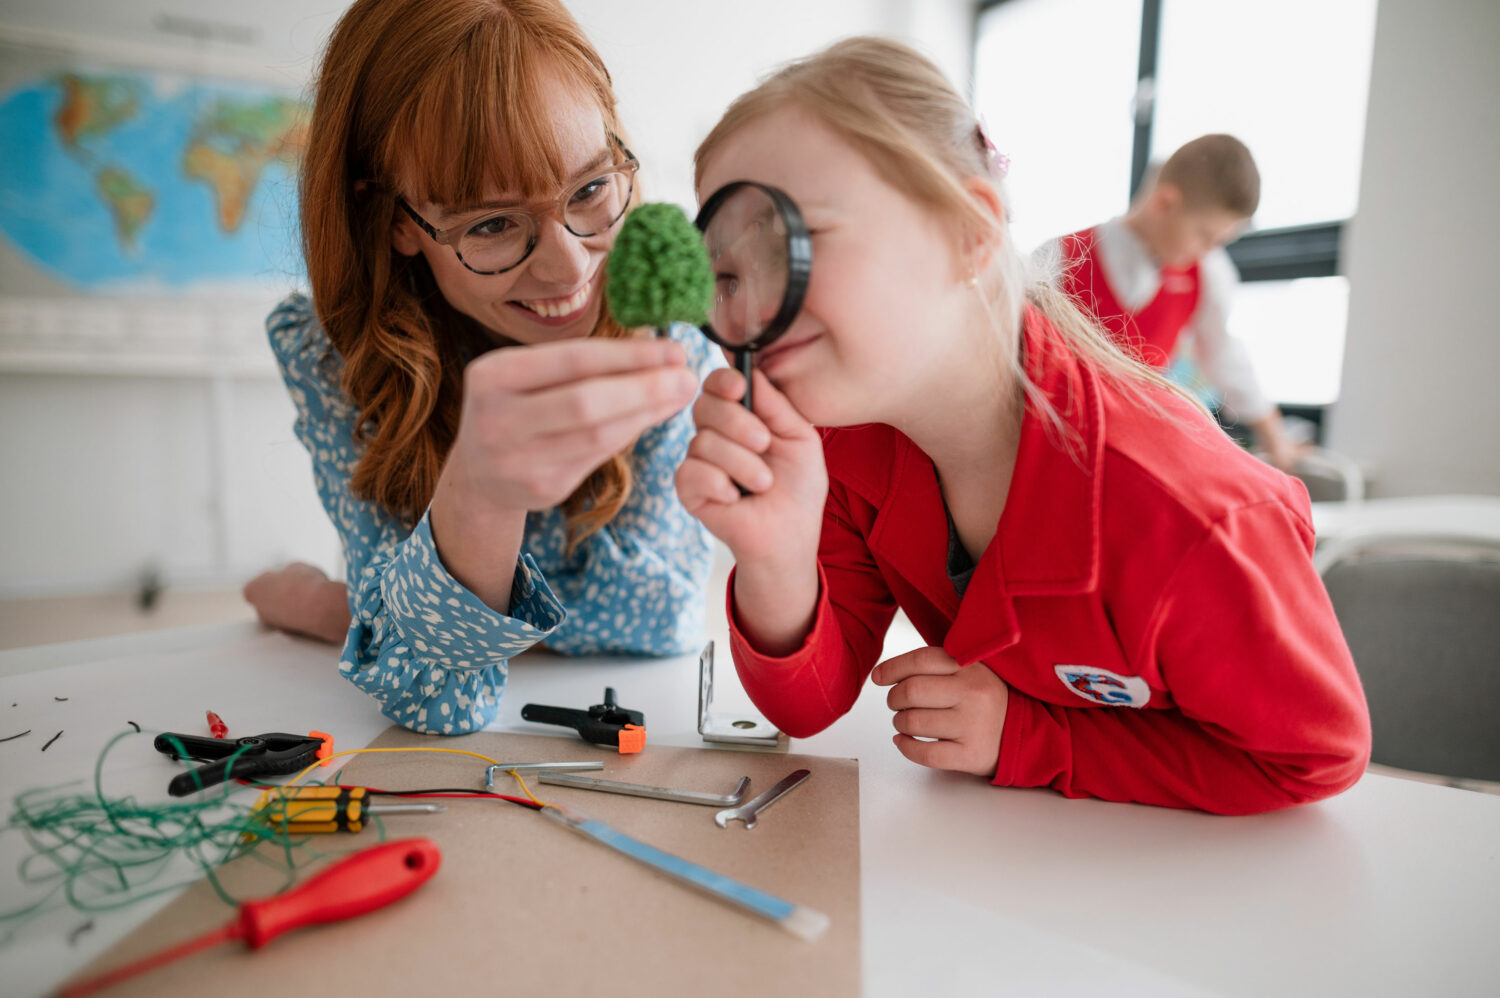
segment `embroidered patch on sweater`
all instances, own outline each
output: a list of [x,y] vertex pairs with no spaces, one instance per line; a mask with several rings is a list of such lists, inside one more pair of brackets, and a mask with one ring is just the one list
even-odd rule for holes
[[1088,701],[1109,706],[1144,707],[1149,700],[1151,693],[1149,686],[1141,677],[1121,675],[1108,670],[1078,665],[1057,664],[1054,668],[1057,676],[1069,690]]

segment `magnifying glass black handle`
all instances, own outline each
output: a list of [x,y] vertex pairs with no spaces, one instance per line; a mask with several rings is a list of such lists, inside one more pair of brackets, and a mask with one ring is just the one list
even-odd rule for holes
[[737,351],[736,359],[738,370],[744,377],[746,386],[742,400],[743,406],[749,411],[753,412],[753,387],[754,353],[748,350]]
[[[749,411],[753,413],[753,385],[754,355],[752,351],[746,350],[739,350],[736,355],[737,366],[745,381],[745,389],[742,401],[743,406]],[[750,490],[736,481],[737,488],[742,496],[751,495]]]

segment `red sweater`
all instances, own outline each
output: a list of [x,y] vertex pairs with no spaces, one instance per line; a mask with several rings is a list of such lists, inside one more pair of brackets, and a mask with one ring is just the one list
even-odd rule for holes
[[1197,310],[1201,293],[1200,267],[1196,261],[1185,267],[1162,267],[1160,287],[1155,297],[1139,310],[1132,312],[1121,303],[1111,286],[1099,252],[1097,230],[1089,229],[1060,238],[1064,261],[1062,289],[1076,300],[1081,308],[1099,321],[1120,346],[1148,365],[1164,369],[1170,365],[1180,335]]
[[830,484],[818,556],[821,591],[811,632],[800,649],[781,659],[758,654],[738,628],[730,581],[731,650],[744,687],[765,716],[794,737],[816,733],[850,710],[880,654],[885,633],[898,605],[930,645],[940,646],[963,666],[982,662],[1011,687],[993,784],[1052,787],[1064,794],[1235,813],[1264,812],[1330,796],[1357,782],[1369,757],[1370,725],[1361,686],[1330,602],[1310,559],[1314,541],[1307,495],[1301,484],[1240,451],[1212,422],[1172,393],[1149,387],[1145,408],[1079,364],[1046,320],[1028,308],[1025,326],[1027,370],[1067,426],[1063,434],[1028,406],[1005,510],[961,601],[946,574],[947,522],[933,463],[893,427],[876,424],[822,431]]

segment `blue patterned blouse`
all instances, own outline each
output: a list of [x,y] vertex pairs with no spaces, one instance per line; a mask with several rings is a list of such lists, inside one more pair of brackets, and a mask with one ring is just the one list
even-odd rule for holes
[[[529,513],[508,616],[488,607],[451,576],[438,558],[426,514],[412,530],[377,504],[353,497],[348,486],[361,451],[354,438],[358,409],[340,390],[342,362],[318,322],[309,298],[293,293],[268,316],[266,329],[297,412],[295,432],[310,454],[319,495],[343,542],[352,619],[341,657],[340,672],[378,701],[385,716],[415,731],[457,735],[482,728],[494,718],[507,675],[507,659],[542,641],[563,654],[613,653],[671,655],[696,651],[703,641],[704,588],[713,558],[709,535],[680,505],[673,478],[693,433],[689,410],[644,433],[636,443],[633,491],[615,519],[567,555],[564,517],[559,509]],[[684,347],[700,377],[723,362],[693,327],[675,325],[669,335]]]

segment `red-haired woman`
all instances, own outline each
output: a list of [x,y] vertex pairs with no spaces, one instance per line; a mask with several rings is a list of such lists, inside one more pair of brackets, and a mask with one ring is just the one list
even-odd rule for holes
[[541,641],[561,653],[682,654],[699,642],[711,542],[674,495],[673,476],[692,431],[686,407],[714,359],[687,326],[661,341],[618,326],[603,309],[603,262],[634,193],[637,164],[623,140],[608,73],[573,19],[556,0],[358,0],[340,20],[323,59],[301,181],[301,218],[311,297],[291,296],[268,317],[267,330],[298,412],[296,431],[311,454],[322,502],[344,540],[348,588],[299,565],[256,579],[245,592],[267,624],[344,641],[341,672],[379,701],[388,717],[412,729],[457,734],[483,727],[495,715],[509,657]]

